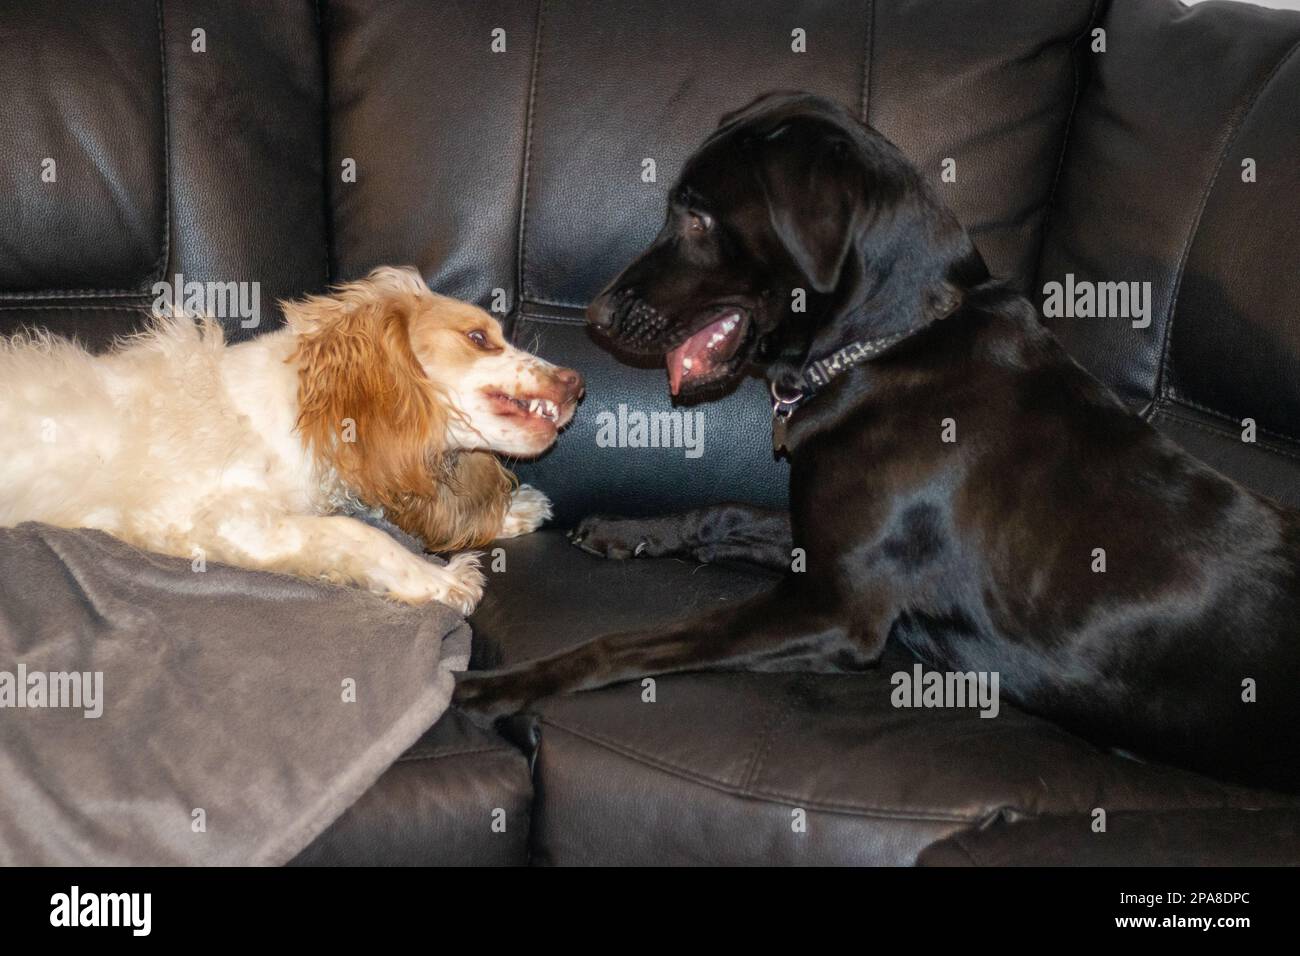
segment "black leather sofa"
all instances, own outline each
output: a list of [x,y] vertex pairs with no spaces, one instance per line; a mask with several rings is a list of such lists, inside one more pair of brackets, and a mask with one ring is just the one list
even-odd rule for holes
[[[476,666],[524,660],[608,631],[660,621],[753,592],[765,577],[743,568],[656,561],[604,562],[573,549],[560,531],[586,512],[643,514],[727,499],[780,503],[786,470],[770,456],[767,395],[757,382],[704,409],[704,450],[601,448],[595,426],[600,411],[668,411],[663,370],[620,366],[582,328],[582,306],[658,230],[665,191],[681,162],[723,113],[772,88],[812,89],[854,106],[928,172],[971,231],[989,264],[1040,299],[1045,282],[1075,280],[1150,282],[1151,323],[1087,317],[1047,320],[1075,355],[1153,424],[1236,480],[1300,506],[1300,16],[1238,4],[1139,0],[367,0],[36,0],[0,9],[0,332],[35,323],[98,345],[140,324],[160,277],[260,281],[264,301],[316,290],[382,263],[416,263],[434,288],[496,309],[515,341],[580,369],[590,382],[586,404],[555,452],[521,471],[556,500],[555,528],[505,545],[506,564],[474,618]],[[887,675],[911,663],[894,651],[879,672],[862,676],[690,675],[658,680],[653,704],[636,684],[544,702],[501,737],[450,713],[297,860],[300,864],[923,863],[1300,863],[1300,801],[1104,752],[1040,719],[1009,710],[991,722],[967,711],[890,708]],[[39,157],[58,156],[66,188],[43,190]],[[1244,418],[1256,422],[1256,441],[1242,441]],[[232,339],[257,333],[231,322]]]

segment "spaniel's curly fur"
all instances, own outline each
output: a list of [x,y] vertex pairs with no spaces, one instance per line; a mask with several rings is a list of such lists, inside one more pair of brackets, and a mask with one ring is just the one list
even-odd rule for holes
[[580,377],[506,344],[498,324],[481,309],[432,293],[413,269],[382,268],[327,295],[284,304],[287,327],[227,348],[218,324],[186,317],[164,318],[106,355],[94,356],[74,343],[42,333],[23,334],[0,343],[0,525],[32,520],[64,526],[98,528],[148,550],[353,583],[406,602],[444,601],[468,614],[481,595],[482,579],[474,554],[456,554],[445,567],[420,558],[346,512],[379,512],[436,551],[459,551],[534,529],[551,514],[544,494],[518,484],[493,453],[527,457],[544,451],[571,417],[582,388]]

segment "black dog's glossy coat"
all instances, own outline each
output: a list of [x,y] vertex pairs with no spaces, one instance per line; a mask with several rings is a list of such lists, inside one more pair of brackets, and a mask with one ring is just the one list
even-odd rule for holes
[[[779,388],[793,387],[806,364],[857,340],[910,331],[896,347],[836,378],[796,410],[789,423],[791,513],[778,516],[737,505],[652,520],[587,519],[574,534],[580,546],[612,557],[690,555],[702,560],[749,559],[787,570],[769,593],[664,630],[608,636],[547,659],[461,681],[455,696],[461,707],[493,716],[514,712],[537,698],[654,674],[711,669],[835,672],[869,668],[892,636],[936,668],[998,672],[1003,696],[1101,743],[1243,781],[1295,790],[1300,783],[1300,644],[1300,518],[1195,461],[1137,417],[1066,355],[1027,300],[991,278],[965,233],[913,168],[889,142],[828,101],[802,94],[773,94],[728,117],[685,167],[660,236],[592,305],[591,321],[621,349],[664,355],[727,306],[748,317],[743,346],[720,378],[683,393],[697,398],[734,382],[752,364]],[[806,571],[789,570],[794,545],[806,552]],[[807,312],[791,311],[792,292],[806,289]],[[946,316],[935,303],[961,304]]]

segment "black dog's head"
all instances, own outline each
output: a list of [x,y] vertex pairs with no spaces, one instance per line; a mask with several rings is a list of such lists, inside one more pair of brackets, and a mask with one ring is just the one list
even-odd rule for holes
[[589,306],[588,321],[621,351],[665,356],[672,394],[687,397],[735,384],[750,363],[779,371],[800,368],[811,356],[829,352],[865,335],[888,334],[939,303],[951,301],[955,289],[988,276],[968,238],[911,165],[891,143],[834,102],[808,94],[776,92],[728,116],[688,162],[670,194],[666,223],[649,248],[620,274]]

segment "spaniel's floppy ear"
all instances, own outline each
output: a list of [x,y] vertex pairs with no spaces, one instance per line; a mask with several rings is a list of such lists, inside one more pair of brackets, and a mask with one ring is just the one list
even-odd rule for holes
[[513,474],[504,468],[493,454],[483,451],[462,451],[444,458],[437,490],[432,496],[412,497],[397,507],[386,511],[385,517],[409,533],[423,539],[429,550],[440,552],[482,547],[500,536],[512,493],[518,484]]
[[846,139],[810,135],[797,124],[782,124],[764,138],[759,174],[774,232],[815,291],[824,294],[834,290],[854,240],[863,201],[861,176],[852,145]]
[[292,359],[298,366],[299,434],[321,464],[332,467],[347,488],[368,504],[394,510],[411,497],[436,495],[436,459],[445,442],[446,414],[435,387],[424,373],[412,349],[409,333],[410,318],[427,289],[414,271],[388,268],[374,271],[368,278],[339,287],[334,293],[281,304],[298,343]]

